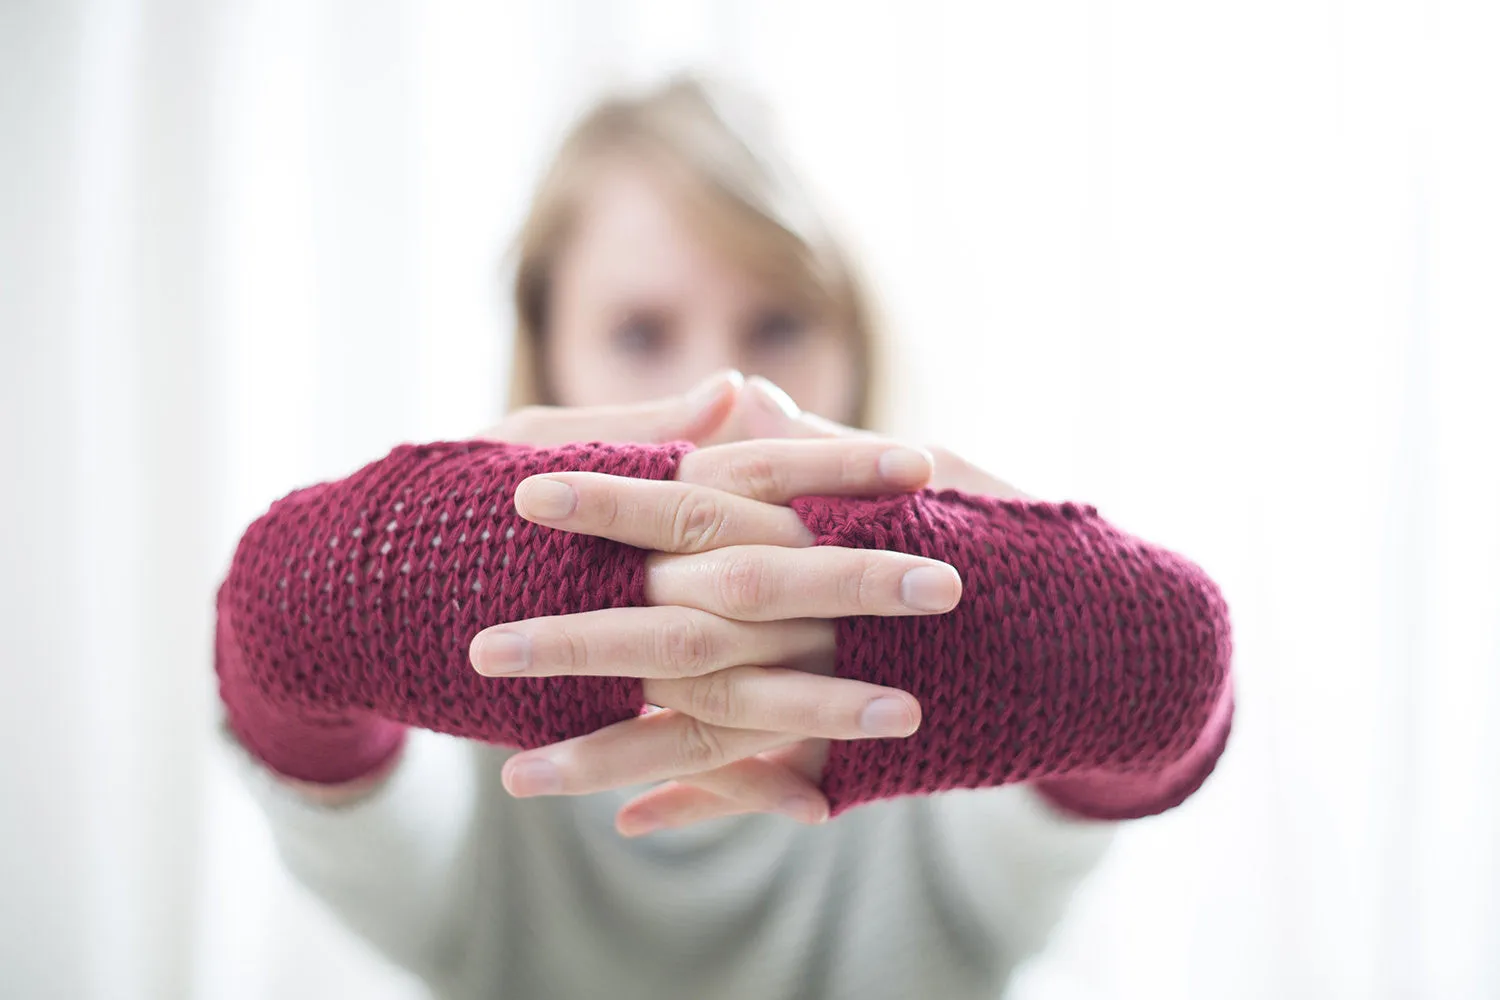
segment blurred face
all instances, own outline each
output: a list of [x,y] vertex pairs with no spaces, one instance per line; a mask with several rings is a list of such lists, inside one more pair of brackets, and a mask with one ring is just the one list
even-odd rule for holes
[[681,392],[715,371],[736,367],[746,375],[762,374],[788,392],[802,408],[839,421],[852,420],[858,388],[852,335],[798,309],[793,302],[724,257],[696,232],[681,208],[644,169],[621,164],[601,174],[585,198],[574,233],[553,266],[545,364],[558,404],[572,406],[638,402]]

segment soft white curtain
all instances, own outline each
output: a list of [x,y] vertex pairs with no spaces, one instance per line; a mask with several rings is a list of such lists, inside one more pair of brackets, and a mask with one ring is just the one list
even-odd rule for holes
[[1500,364],[1500,15],[1487,0],[1057,3],[502,3],[15,0],[0,4],[0,281],[4,694],[0,701],[0,994],[82,998],[419,996],[351,940],[277,870],[263,829],[212,744],[211,595],[241,527],[282,491],[348,470],[397,441],[472,433],[497,413],[505,357],[498,263],[534,175],[567,115],[602,86],[696,65],[742,76],[774,100],[792,146],[876,276],[902,350],[902,428],[966,452],[1033,493],[1091,500],[1121,524],[1193,555],[1223,582],[1236,618],[1241,707],[1231,750],[1210,786],[1182,810],[1129,828],[1016,998],[1486,997],[1500,995],[1500,735]]

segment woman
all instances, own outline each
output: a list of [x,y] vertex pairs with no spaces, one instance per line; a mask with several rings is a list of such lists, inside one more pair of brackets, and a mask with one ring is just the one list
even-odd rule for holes
[[1191,562],[1112,529],[1091,506],[1035,502],[940,450],[930,454],[863,431],[876,408],[873,318],[855,274],[750,123],[700,85],[684,81],[637,99],[606,102],[577,125],[541,186],[520,243],[512,416],[482,439],[402,447],[346,479],[290,494],[248,529],[220,593],[217,662],[228,722],[289,867],[356,931],[446,997],[993,997],[1043,940],[1119,820],[1163,811],[1197,790],[1224,748],[1232,708],[1226,611],[1216,589]]

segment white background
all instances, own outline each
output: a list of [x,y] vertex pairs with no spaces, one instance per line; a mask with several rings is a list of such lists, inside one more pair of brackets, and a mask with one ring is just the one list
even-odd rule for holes
[[1240,707],[1231,749],[1208,788],[1181,810],[1127,828],[1044,960],[1015,985],[1017,998],[1491,997],[1500,995],[1500,735],[1500,348],[1500,15],[1491,3],[1344,0],[925,3],[503,3],[4,0],[0,5],[0,557],[0,642],[0,996],[80,998],[414,996],[286,882],[255,813],[212,745],[211,596],[241,528],[280,493],[349,470],[399,441],[472,434],[497,416],[506,356],[500,261],[537,171],[567,118],[603,86],[694,64],[741,76],[775,102],[794,153],[867,259],[902,345],[900,429],[963,451],[1035,495],[1090,500],[1121,525],[1190,554],[1222,582],[1235,614]]

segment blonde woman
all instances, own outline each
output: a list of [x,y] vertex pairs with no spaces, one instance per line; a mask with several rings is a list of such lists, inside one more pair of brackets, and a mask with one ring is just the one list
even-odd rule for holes
[[230,733],[291,870],[356,932],[445,997],[997,997],[1020,962],[1036,952],[1119,821],[1172,808],[1200,786],[1224,748],[1232,712],[1227,614],[1216,587],[1189,561],[1114,529],[1089,505],[1035,501],[939,449],[921,450],[868,432],[877,410],[880,360],[872,312],[856,271],[780,162],[753,112],[690,80],[599,105],[575,126],[542,183],[521,236],[515,290],[518,325],[510,417],[476,440],[402,446],[348,478],[291,493],[247,530],[219,595],[217,665]]

